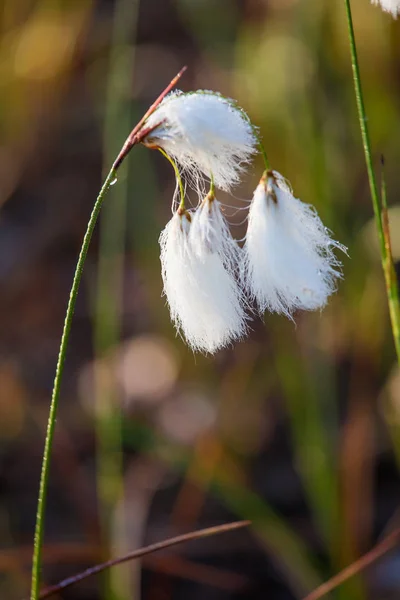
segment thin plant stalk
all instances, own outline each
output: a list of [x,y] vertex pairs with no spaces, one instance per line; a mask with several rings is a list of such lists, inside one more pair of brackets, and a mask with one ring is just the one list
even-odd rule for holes
[[50,462],[61,383],[70,331],[84,265],[92,235],[104,200],[107,192],[116,178],[116,169],[112,167],[106,178],[96,201],[90,217],[75,271],[65,318],[57,364],[48,421],[40,481],[35,530],[31,585],[31,600],[39,599],[41,562],[44,528],[44,519],[46,504],[46,496],[48,484]]
[[34,539],[31,579],[31,589],[30,600],[39,600],[41,562],[44,531],[45,512],[50,463],[61,384],[72,321],[86,257],[94,229],[105,197],[110,187],[117,180],[117,171],[133,146],[139,143],[152,130],[143,126],[147,118],[152,114],[165,96],[176,84],[186,69],[185,66],[167,86],[131,132],[112,166],[106,178],[97,198],[89,220],[76,267],[68,303],[60,345],[49,413],[40,479]]
[[178,209],[183,212],[185,209],[185,194],[182,179],[178,167],[176,163],[162,148],[158,148],[161,153],[170,163],[174,170],[178,187],[179,189],[179,193],[180,201]]
[[253,127],[253,131],[255,134],[262,158],[264,163],[265,169],[267,172],[271,170],[271,166],[263,143],[260,135],[256,127]]
[[174,546],[216,535],[233,531],[251,525],[251,521],[247,520],[243,520],[208,528],[185,534],[159,542],[154,543],[150,545],[140,549],[132,551],[120,557],[112,559],[89,568],[82,572],[63,580],[57,584],[42,591],[39,598],[42,600],[51,596],[87,578],[110,569],[111,567],[119,565]]
[[306,596],[303,600],[318,600],[335,589],[340,586],[348,580],[378,561],[384,555],[398,546],[400,539],[400,529],[396,529],[369,551],[331,578],[319,586]]
[[[400,365],[400,310],[399,293],[396,275],[390,264],[390,240],[388,227],[386,227],[386,236],[383,216],[385,215],[385,209],[382,213],[379,198],[378,186],[373,166],[371,146],[362,89],[360,72],[355,39],[350,0],[344,0],[347,18],[354,86],[362,139],[371,195],[378,235],[382,265],[384,271],[392,330],[398,361]],[[386,224],[387,222],[387,207],[386,209]],[[386,202],[386,193],[383,201]]]
[[391,243],[389,220],[388,212],[385,173],[382,168],[381,183],[381,187],[382,223],[386,253],[383,265],[386,285],[389,303],[389,308],[396,351],[399,363],[400,365],[400,307],[398,283],[394,264]]
[[[382,156],[381,187],[382,221],[385,240],[386,252],[386,258],[384,262],[384,270],[387,292],[390,299],[389,306],[390,314],[392,321],[395,325],[391,327],[398,327],[398,322],[395,315],[400,313],[400,309],[398,289],[397,278],[395,270],[392,252],[389,225],[386,188],[386,183],[384,169],[384,161]],[[389,412],[386,416],[389,432],[391,436],[393,447],[398,462],[400,465],[400,431],[396,419],[391,418]],[[397,355],[400,356],[400,332],[394,329],[394,335],[396,346]]]

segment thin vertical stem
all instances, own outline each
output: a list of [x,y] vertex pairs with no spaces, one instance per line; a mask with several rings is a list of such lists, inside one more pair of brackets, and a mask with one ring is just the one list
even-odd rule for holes
[[400,364],[400,307],[398,283],[393,259],[390,234],[385,175],[382,167],[381,183],[382,222],[386,253],[385,259],[383,262],[384,273],[389,303],[389,308],[396,351],[399,364]]
[[40,481],[35,530],[30,600],[39,600],[40,576],[46,502],[46,494],[48,482],[51,453],[56,422],[56,416],[60,392],[61,382],[71,326],[84,265],[90,242],[98,216],[106,194],[110,186],[116,178],[116,171],[112,167],[100,191],[90,217],[79,256],[75,272],[67,308],[61,340],[48,421]]
[[256,133],[258,144],[264,163],[266,172],[271,170],[271,166],[264,146],[258,133]]
[[351,9],[350,0],[344,0],[345,4],[348,27],[353,75],[354,86],[364,151],[373,206],[379,241],[382,264],[385,276],[391,324],[396,350],[398,360],[400,365],[400,311],[399,294],[397,280],[394,270],[390,266],[390,258],[388,254],[390,250],[390,240],[388,227],[385,235],[385,224],[383,218],[387,219],[387,209],[381,212],[378,190],[372,159],[371,146],[362,89],[353,23]]
[[360,72],[357,53],[353,23],[351,9],[350,0],[344,0],[346,9],[347,16],[353,77],[354,86],[362,139],[369,182],[373,206],[377,227],[382,257],[385,253],[385,248],[379,200],[378,189],[375,176],[372,159],[371,146],[362,89]]
[[211,193],[214,198],[215,192],[215,183],[213,174],[211,172],[210,177],[210,195]]

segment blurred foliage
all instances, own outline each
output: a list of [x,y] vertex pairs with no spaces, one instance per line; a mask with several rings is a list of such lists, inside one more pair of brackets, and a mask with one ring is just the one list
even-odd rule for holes
[[[0,597],[12,600],[26,595],[41,455],[64,309],[83,232],[105,170],[133,125],[183,63],[189,67],[180,87],[216,89],[238,100],[261,130],[272,165],[290,180],[297,196],[316,206],[324,222],[350,251],[343,259],[344,278],[327,308],[320,313],[298,314],[295,324],[268,314],[264,323],[253,321],[251,337],[212,358],[194,356],[174,334],[162,294],[157,238],[169,217],[175,177],[160,155],[135,147],[111,191],[88,260],[75,318],[64,381],[47,512],[44,583],[51,583],[107,555],[205,525],[240,517],[252,519],[252,529],[183,548],[174,557],[188,563],[144,561],[141,580],[139,564],[115,571],[113,591],[102,579],[77,586],[65,598],[214,598],[297,598],[364,552],[397,521],[400,496],[400,376],[396,364],[353,92],[346,24],[342,1],[288,0],[2,0],[0,28],[0,526]],[[354,0],[352,6],[375,161],[384,153],[395,259],[400,260],[400,175],[400,25],[365,0]],[[345,599],[394,598],[399,594],[399,554],[394,554],[336,593]],[[238,240],[245,234],[244,211],[263,168],[258,157],[235,196],[220,195]],[[221,575],[212,585],[192,568],[197,562]],[[222,584],[222,575],[232,573],[231,587]],[[246,576],[241,588],[233,573]]]

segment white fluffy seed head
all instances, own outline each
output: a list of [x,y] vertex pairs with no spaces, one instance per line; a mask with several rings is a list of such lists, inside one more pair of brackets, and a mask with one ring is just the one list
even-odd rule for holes
[[190,237],[192,248],[196,255],[201,257],[207,252],[212,252],[217,253],[228,271],[234,275],[236,275],[240,259],[240,249],[236,241],[232,238],[229,226],[223,214],[220,204],[211,191],[204,199],[194,214],[190,233]]
[[323,307],[331,293],[335,290],[335,281],[341,276],[340,265],[333,252],[334,248],[346,249],[332,238],[313,207],[303,203],[294,197],[289,186],[279,173],[269,171],[262,178],[255,191],[249,212],[248,227],[244,249],[245,257],[242,269],[242,278],[252,297],[257,303],[261,311],[270,310],[290,317],[296,309],[313,310]]
[[376,5],[380,5],[384,11],[388,12],[392,14],[394,18],[397,18],[397,15],[400,14],[400,0],[372,0],[372,3]]
[[176,212],[165,228],[160,237],[162,271],[164,290],[169,306],[172,319],[178,331],[182,333],[190,347],[195,351],[213,353],[246,334],[246,319],[241,291],[236,281],[233,263],[223,255],[222,248],[235,241],[220,242],[220,236],[227,234],[216,217],[219,210],[217,205],[209,207],[205,202],[194,214]]
[[202,176],[213,176],[216,186],[227,191],[239,181],[241,172],[256,148],[256,140],[253,127],[244,112],[232,101],[214,92],[202,91],[187,93],[176,91],[168,95],[146,122],[145,127],[152,127],[160,123],[145,139],[143,143],[160,147],[172,157],[182,168],[187,175],[191,184],[198,188]]

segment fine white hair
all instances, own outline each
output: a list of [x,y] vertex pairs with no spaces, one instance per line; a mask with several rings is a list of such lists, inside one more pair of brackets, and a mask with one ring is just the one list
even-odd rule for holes
[[178,331],[182,333],[188,344],[195,351],[213,353],[231,342],[244,336],[247,330],[246,319],[242,292],[235,278],[237,264],[236,251],[236,242],[231,238],[229,230],[216,200],[209,200],[208,195],[196,212],[177,211],[160,235],[162,274],[164,286],[164,293],[167,299],[172,320]]
[[388,12],[392,14],[394,18],[397,18],[397,15],[400,14],[400,0],[372,0],[372,3],[376,5],[380,5],[384,11]]
[[142,142],[151,146],[159,146],[181,166],[191,184],[197,189],[203,176],[214,179],[215,185],[224,190],[228,190],[239,182],[241,173],[255,151],[257,142],[253,127],[244,111],[232,100],[226,98],[215,92],[201,91],[186,93],[175,91],[167,95],[145,124],[145,128],[157,126]]
[[336,248],[346,251],[344,247],[332,239],[329,231],[324,226],[315,209],[295,198],[290,188],[282,176],[276,171],[265,173],[255,191],[249,212],[248,226],[244,248],[244,260],[242,266],[242,280],[250,295],[262,312],[266,310],[284,314],[290,318],[295,309],[313,310],[323,307],[331,293],[336,289],[335,282],[341,275],[339,262],[332,251]]

